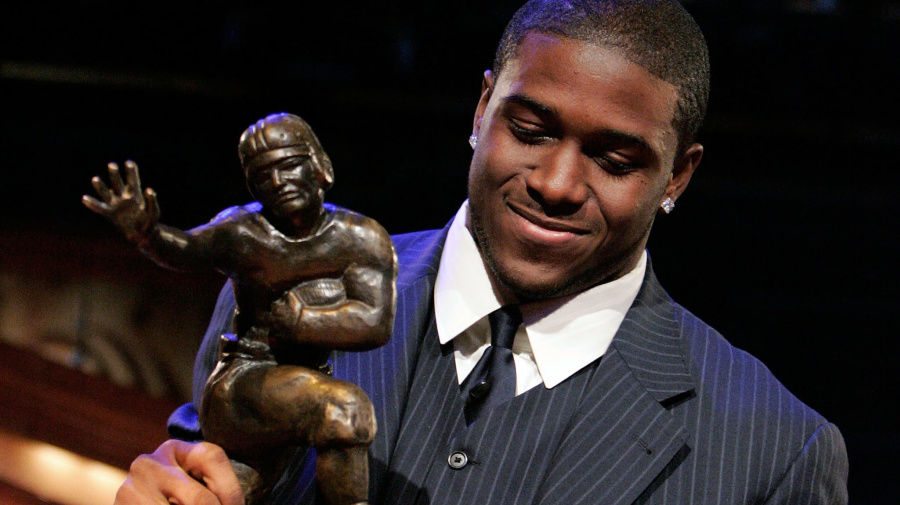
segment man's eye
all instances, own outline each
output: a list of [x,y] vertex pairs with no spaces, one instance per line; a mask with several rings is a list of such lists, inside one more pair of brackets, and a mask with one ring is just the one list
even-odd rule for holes
[[547,132],[542,129],[538,128],[533,125],[527,125],[511,119],[509,123],[511,131],[518,140],[524,143],[533,145],[541,143],[549,138]]
[[607,155],[599,155],[592,158],[602,168],[609,173],[616,176],[626,175],[634,171],[638,168],[637,164],[618,161]]

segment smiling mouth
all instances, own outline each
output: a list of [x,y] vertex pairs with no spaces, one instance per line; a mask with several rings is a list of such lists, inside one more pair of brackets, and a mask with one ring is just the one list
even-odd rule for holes
[[567,222],[549,218],[537,213],[531,209],[518,203],[507,201],[507,205],[512,212],[519,217],[518,226],[523,235],[531,240],[549,245],[560,244],[590,233],[589,229],[571,224]]

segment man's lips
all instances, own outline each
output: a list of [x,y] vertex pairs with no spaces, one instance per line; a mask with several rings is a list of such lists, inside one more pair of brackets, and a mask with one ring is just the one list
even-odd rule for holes
[[523,236],[531,241],[551,245],[561,244],[590,233],[589,229],[561,220],[549,218],[519,203],[507,201],[508,207],[515,215],[516,226]]

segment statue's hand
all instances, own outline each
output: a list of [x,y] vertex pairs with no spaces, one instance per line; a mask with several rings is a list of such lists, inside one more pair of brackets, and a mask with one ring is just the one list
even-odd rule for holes
[[290,290],[280,298],[271,304],[267,323],[270,329],[276,334],[293,334],[302,314],[303,308],[303,302]]
[[131,241],[138,243],[148,238],[158,225],[159,213],[155,192],[149,188],[142,192],[136,163],[128,159],[125,163],[125,180],[120,176],[118,164],[112,162],[108,164],[110,183],[110,187],[98,176],[93,177],[91,181],[99,199],[86,195],[82,198],[83,204],[91,210],[105,217]]

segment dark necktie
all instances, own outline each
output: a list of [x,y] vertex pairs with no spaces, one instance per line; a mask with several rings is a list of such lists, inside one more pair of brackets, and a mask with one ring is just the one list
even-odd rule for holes
[[516,388],[516,372],[511,349],[518,326],[522,323],[522,316],[517,306],[510,305],[502,307],[488,315],[491,329],[491,344],[486,350],[474,368],[461,385],[461,390],[465,404],[465,414],[467,425],[471,424],[481,415],[496,406],[514,397]]

